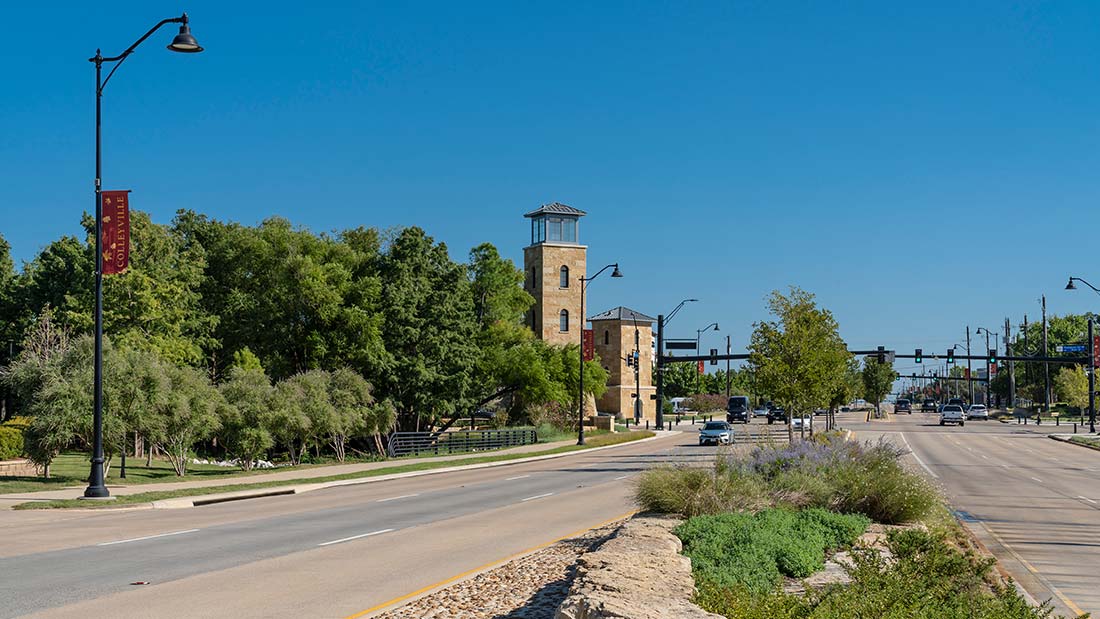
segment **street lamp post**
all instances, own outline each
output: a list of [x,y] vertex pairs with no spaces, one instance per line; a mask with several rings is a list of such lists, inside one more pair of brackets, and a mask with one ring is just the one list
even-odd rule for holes
[[[95,155],[96,170],[94,183],[96,226],[95,255],[94,362],[94,377],[93,454],[88,486],[83,494],[85,498],[109,498],[110,494],[105,484],[103,467],[104,460],[102,404],[103,400],[102,377],[102,340],[103,336],[102,313],[103,306],[102,283],[103,255],[102,251],[103,219],[101,194],[102,190],[101,122],[102,98],[103,89],[123,61],[143,42],[163,26],[170,23],[180,23],[179,32],[167,48],[172,51],[187,53],[195,53],[203,51],[190,32],[188,15],[184,13],[179,17],[163,19],[118,56],[104,57],[99,49],[89,61],[95,63],[96,73]],[[105,79],[101,76],[103,63],[115,63]]]
[[[993,332],[984,327],[978,327],[976,333],[984,333],[986,338],[986,351],[992,350],[996,351],[999,350],[999,332]],[[990,404],[991,396],[992,366],[987,363],[987,378],[985,396],[986,401],[985,403],[988,407]],[[989,348],[989,339],[991,334],[994,338],[994,349]]]
[[655,416],[657,429],[663,429],[663,382],[664,367],[663,360],[663,341],[664,327],[672,317],[684,307],[688,302],[699,302],[694,298],[688,298],[680,301],[676,307],[667,315],[658,314],[655,359],[656,376],[655,380],[656,386],[656,407]]
[[[1095,365],[1095,355],[1094,324],[1096,321],[1096,317],[1090,313],[1087,328],[1087,347],[1089,360],[1088,383],[1088,401],[1089,411],[1090,433],[1096,433],[1095,381],[1095,376],[1097,369]],[[1100,290],[1085,280],[1077,277],[1070,277],[1065,290],[1076,290],[1074,282],[1078,281],[1084,284],[1095,292],[1100,296]]]
[[595,279],[609,268],[614,268],[611,277],[616,278],[622,278],[617,262],[604,267],[590,278],[580,277],[580,351],[579,355],[580,361],[579,372],[578,440],[577,445],[585,445],[584,426],[585,392],[584,394],[584,340],[585,322],[584,307],[585,291],[588,283]]
[[[700,347],[701,341],[701,333],[710,330],[712,326],[714,331],[719,331],[719,326],[717,322],[714,322],[701,329],[697,329],[697,336],[696,347],[697,355],[703,355]],[[697,391],[701,393],[702,389],[701,382],[702,373],[697,373]]]
[[636,385],[633,409],[633,415],[636,424],[640,421],[642,408],[640,396],[640,331],[638,326],[636,313],[631,312],[631,316],[634,326],[634,354],[633,365]]

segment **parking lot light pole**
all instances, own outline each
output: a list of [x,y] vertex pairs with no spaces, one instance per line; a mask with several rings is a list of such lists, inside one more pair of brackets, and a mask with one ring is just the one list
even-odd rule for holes
[[578,440],[577,445],[585,445],[584,426],[585,394],[584,389],[584,340],[585,322],[584,307],[585,291],[588,283],[595,279],[609,268],[614,268],[611,277],[616,278],[623,277],[616,262],[604,267],[590,278],[580,277],[580,350],[579,355],[580,361],[579,370]]
[[[94,185],[96,226],[95,249],[94,357],[93,416],[93,452],[88,486],[83,494],[86,499],[110,499],[110,494],[105,484],[104,473],[103,418],[102,412],[103,394],[102,377],[103,299],[102,288],[103,254],[102,170],[101,123],[102,97],[103,89],[118,68],[137,47],[163,26],[170,23],[180,23],[179,32],[167,48],[172,51],[187,53],[197,53],[203,51],[190,32],[188,15],[184,13],[179,17],[163,19],[119,55],[105,58],[99,49],[89,61],[94,63],[96,72],[95,153],[95,174]],[[106,77],[102,77],[103,63],[115,63]]]

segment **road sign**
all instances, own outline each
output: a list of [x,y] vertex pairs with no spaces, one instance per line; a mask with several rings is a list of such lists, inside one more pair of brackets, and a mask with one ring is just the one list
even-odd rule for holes
[[665,340],[665,346],[667,350],[696,350],[698,344],[693,340]]
[[1056,352],[1068,353],[1075,352],[1085,352],[1088,346],[1084,344],[1075,344],[1071,345],[1056,345]]

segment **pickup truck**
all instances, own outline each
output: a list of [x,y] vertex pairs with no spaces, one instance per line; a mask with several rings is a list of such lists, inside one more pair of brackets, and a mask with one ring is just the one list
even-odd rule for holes
[[949,405],[944,406],[941,411],[939,425],[943,426],[949,423],[953,424],[957,423],[960,427],[965,425],[966,416],[962,407],[957,405]]

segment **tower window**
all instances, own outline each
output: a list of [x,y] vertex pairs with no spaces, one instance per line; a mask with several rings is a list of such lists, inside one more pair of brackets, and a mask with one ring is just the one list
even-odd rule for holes
[[534,289],[537,287],[537,283],[536,279],[537,273],[536,269],[533,267],[531,270],[531,288]]
[[562,332],[569,332],[569,312],[564,309],[560,311],[559,318],[559,330]]
[[609,345],[609,331],[605,329],[604,336],[604,345],[607,346]]
[[569,268],[564,265],[560,267],[560,277],[559,288],[569,288]]

